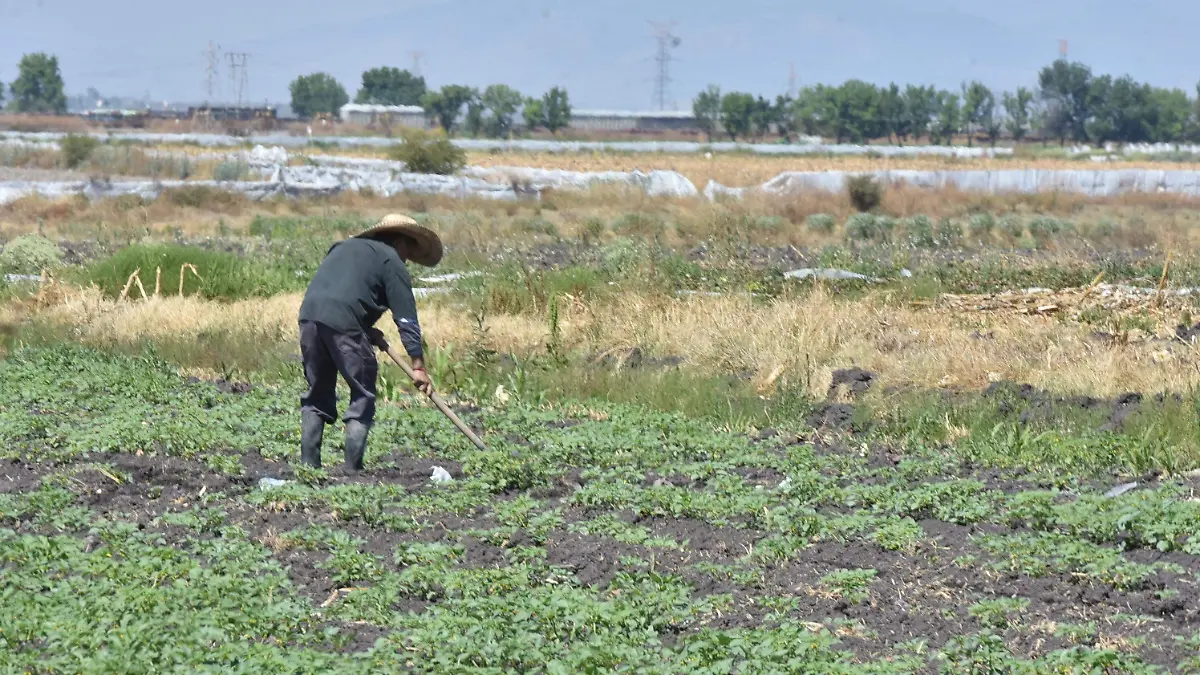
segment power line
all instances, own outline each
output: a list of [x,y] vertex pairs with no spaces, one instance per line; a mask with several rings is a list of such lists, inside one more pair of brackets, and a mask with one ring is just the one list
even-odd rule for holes
[[681,40],[670,32],[674,25],[650,22],[655,29],[655,37],[658,44],[656,59],[657,68],[654,97],[659,110],[665,110],[671,81],[669,73],[671,58],[671,50],[679,46]]
[[215,100],[215,95],[219,93],[219,64],[220,60],[219,47],[210,41],[207,49],[204,54],[206,60],[205,73],[205,89],[207,100],[210,104]]

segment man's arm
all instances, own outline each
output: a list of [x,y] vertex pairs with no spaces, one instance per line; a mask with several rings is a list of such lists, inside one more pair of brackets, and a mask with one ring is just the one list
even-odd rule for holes
[[398,258],[388,260],[385,271],[385,289],[389,307],[406,351],[412,362],[415,378],[415,383],[422,392],[428,394],[432,392],[432,383],[426,372],[423,359],[422,336],[410,276],[405,266]]
[[407,353],[414,361],[416,367],[416,361],[423,358],[422,337],[410,276],[401,262],[397,259],[388,260],[385,270],[385,288],[389,308],[400,335],[401,341]]

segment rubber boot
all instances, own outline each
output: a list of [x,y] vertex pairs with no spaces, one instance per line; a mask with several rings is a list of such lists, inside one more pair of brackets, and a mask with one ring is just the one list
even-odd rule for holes
[[345,449],[344,448],[345,467],[348,472],[361,472],[364,468],[364,458],[368,433],[371,427],[357,420],[351,420],[346,422],[344,441]]
[[317,413],[308,411],[302,413],[301,463],[314,468],[321,468],[321,447],[325,422]]

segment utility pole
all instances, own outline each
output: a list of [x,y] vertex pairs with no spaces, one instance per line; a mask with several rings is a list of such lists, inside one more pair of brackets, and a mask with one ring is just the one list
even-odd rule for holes
[[205,73],[205,81],[206,105],[211,106],[216,99],[215,94],[219,93],[219,63],[220,59],[219,50],[219,46],[210,41],[207,49],[204,53],[206,62]]
[[244,53],[226,53],[229,63],[231,88],[236,91],[236,106],[241,108],[248,90],[247,60],[248,54]]
[[650,22],[655,29],[655,36],[657,43],[657,51],[656,60],[657,68],[654,97],[659,110],[665,110],[669,92],[670,78],[669,71],[671,59],[671,50],[679,46],[681,40],[670,32],[672,27],[668,24]]

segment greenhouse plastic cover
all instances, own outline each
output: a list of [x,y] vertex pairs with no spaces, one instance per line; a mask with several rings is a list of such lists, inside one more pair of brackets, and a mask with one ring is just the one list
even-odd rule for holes
[[[147,180],[87,181],[0,181],[0,204],[31,194],[53,197],[81,194],[93,199],[131,194],[152,200],[165,189],[200,185],[240,192],[253,199],[281,196],[325,195],[368,189],[385,196],[407,192],[411,193],[510,200],[539,197],[548,189],[584,190],[602,184],[628,187],[652,196],[691,197],[700,194],[693,182],[675,171],[583,172],[515,166],[467,167],[456,176],[409,173],[403,163],[384,159],[358,158],[322,154],[307,156],[305,165],[291,166],[289,154],[285,148],[257,146],[249,150],[208,151],[191,158],[243,161],[260,175],[260,179],[236,182]],[[1041,170],[1035,169],[918,171],[904,170],[869,172],[880,180],[933,188],[952,186],[962,190],[988,193],[1061,191],[1100,197],[1134,191],[1200,195],[1200,172],[1183,170],[1128,169]],[[785,172],[757,187],[730,187],[709,181],[702,194],[709,199],[740,197],[753,190],[768,194],[787,194],[810,190],[841,191],[848,176],[862,174],[840,171]],[[52,139],[7,139],[2,144],[42,147],[56,143]],[[151,154],[167,156],[182,154],[168,149],[146,149]]]
[[[876,154],[884,156],[925,155],[963,157],[1003,156],[1012,154],[1012,149],[947,146],[898,146],[806,143],[802,144],[764,144],[723,142],[705,143],[678,141],[589,141],[453,139],[453,143],[463,149],[481,151],[563,152],[600,151],[666,153],[726,152],[734,151],[761,154]],[[220,134],[186,133],[173,134],[138,132],[91,133],[100,140],[125,140],[165,144],[185,143],[211,147],[236,147],[245,144],[247,139]],[[386,147],[401,142],[398,138],[317,136],[312,139],[323,144],[345,147]],[[309,145],[310,137],[282,134],[253,135],[249,140],[259,145],[299,148]],[[9,132],[2,135],[7,139],[37,142],[55,142],[66,135],[58,132]]]

